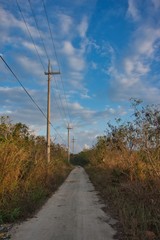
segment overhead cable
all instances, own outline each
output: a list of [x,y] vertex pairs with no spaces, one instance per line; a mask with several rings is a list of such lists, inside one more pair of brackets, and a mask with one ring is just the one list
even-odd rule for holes
[[[45,5],[44,0],[42,0],[42,3],[44,10],[47,22],[50,34],[53,47],[54,52],[54,56],[55,55],[59,70],[61,73],[62,75],[62,72],[60,68],[60,64],[56,50],[55,44],[54,42],[53,35],[50,24],[49,19],[47,12],[46,6]],[[71,123],[71,120],[69,112],[69,108],[66,96],[66,93],[64,87],[64,85],[61,74],[60,77],[62,85],[63,90],[66,103],[67,109],[68,118]]]
[[30,31],[27,23],[25,19],[24,15],[18,2],[18,0],[16,0],[17,7],[22,17],[22,18],[27,30],[33,44],[38,57],[41,64],[43,68],[43,69],[45,73],[45,68],[42,60],[40,56],[39,52],[37,48],[34,40]]
[[[8,69],[12,74],[18,82],[22,88],[34,104],[45,118],[48,122],[48,120],[47,117],[43,111],[36,102],[24,86],[21,82],[17,76],[6,61],[4,59],[0,54],[0,57]],[[52,123],[50,122],[49,122],[53,128],[54,130],[57,134],[63,141],[65,144],[65,141],[61,135],[60,135],[56,129],[57,128],[54,128]]]

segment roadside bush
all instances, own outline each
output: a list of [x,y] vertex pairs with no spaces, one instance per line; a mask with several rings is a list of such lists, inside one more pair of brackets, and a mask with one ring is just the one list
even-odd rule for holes
[[92,181],[101,194],[104,199],[110,207],[114,216],[118,218],[121,224],[121,231],[123,231],[123,235],[121,239],[140,240],[160,239],[160,107],[154,105],[145,107],[141,105],[141,101],[133,99],[132,100],[133,113],[131,122],[124,123],[118,118],[115,126],[109,123],[104,136],[99,136],[95,145],[92,149],[92,156],[90,159],[90,163],[86,169]]
[[29,216],[32,213],[52,194],[64,180],[71,169],[71,167],[66,163],[67,154],[66,150],[62,147],[51,142],[51,162],[47,165],[46,158],[46,142],[44,137],[31,135],[27,126],[21,123],[15,124],[11,124],[8,117],[1,117],[0,132],[0,223],[5,222],[12,221]]

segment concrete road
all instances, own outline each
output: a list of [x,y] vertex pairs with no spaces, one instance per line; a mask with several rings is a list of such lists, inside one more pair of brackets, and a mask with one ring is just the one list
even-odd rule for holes
[[70,174],[64,183],[55,194],[51,197],[34,218],[28,220],[19,225],[14,226],[11,231],[11,240],[112,240],[115,233],[113,229],[108,223],[110,218],[105,214],[101,208],[103,207],[98,198],[95,191],[93,186],[90,181],[84,169],[80,167],[76,167]]

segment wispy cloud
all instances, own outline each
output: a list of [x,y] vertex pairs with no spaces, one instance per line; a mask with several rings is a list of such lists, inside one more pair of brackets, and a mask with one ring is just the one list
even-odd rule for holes
[[135,48],[137,52],[138,53],[150,58],[154,56],[156,49],[156,45],[158,45],[158,41],[160,38],[160,32],[159,27],[147,25],[144,22],[138,29],[135,33]]
[[68,15],[61,12],[60,11],[57,15],[59,23],[60,23],[60,30],[63,35],[66,36],[66,35],[69,36],[71,32],[73,25],[73,21],[72,17]]
[[[25,23],[21,20],[14,16],[13,14],[6,10],[1,7],[0,8],[0,14],[1,28],[4,30],[13,28],[18,29],[22,31],[24,32],[22,33],[28,34],[26,28]],[[39,36],[36,28],[28,23],[27,24],[29,29],[33,37],[38,38],[39,38]],[[25,21],[28,22],[30,21]]]
[[37,45],[27,41],[23,41],[22,44],[26,49],[31,51],[35,53],[36,53],[37,50],[39,54],[40,55],[44,56],[44,52],[42,48],[41,47]]
[[81,38],[82,38],[86,37],[86,33],[88,28],[88,20],[86,16],[85,15],[82,19],[82,20],[78,26],[77,28]]
[[[84,82],[84,78],[87,66],[86,58],[86,54],[88,43],[87,32],[89,24],[89,19],[87,15],[83,14],[84,15],[77,18],[73,18],[73,14],[65,13],[65,14],[60,10],[59,10],[57,15],[60,29],[61,29],[59,36],[62,42],[58,43],[58,51],[61,56],[62,59],[63,57],[63,65],[67,65],[65,66],[65,70],[67,66],[66,78],[69,85],[70,84],[73,89],[79,89],[79,95],[84,96],[82,97],[87,97],[87,96],[84,92],[85,85]],[[76,2],[75,5],[77,7]]]
[[84,107],[77,102],[70,104],[70,110],[71,114],[74,116],[74,119],[77,119],[78,125],[79,126],[87,125],[91,127],[91,126],[95,126],[93,125],[100,120],[103,122],[106,121],[106,122],[110,119],[116,117],[117,115],[121,116],[125,114],[126,114],[126,112],[124,108],[120,106],[113,108],[109,106],[105,107],[107,108],[103,110],[95,110]]
[[77,72],[84,70],[85,64],[85,59],[83,54],[80,48],[78,49],[74,47],[72,43],[68,41],[64,41],[63,47],[62,51],[65,56],[66,56],[68,64],[72,71]]
[[[111,87],[110,91],[112,92],[111,96],[117,100],[126,100],[132,97],[136,97],[144,99],[146,102],[150,102],[155,103],[160,100],[159,96],[160,92],[158,88],[154,85],[153,87],[153,80],[155,84],[155,77],[152,70],[153,64],[156,60],[157,50],[159,46],[160,36],[160,31],[158,25],[153,22],[149,16],[145,22],[145,16],[143,16],[140,10],[136,1],[129,0],[127,14],[131,13],[130,14],[134,20],[138,20],[137,28],[133,33],[127,48],[125,51],[125,55],[119,56],[117,58],[113,57],[109,68],[107,72],[109,74],[111,81]],[[157,10],[152,8],[151,15]],[[155,6],[157,3],[155,0]],[[149,12],[149,9],[145,10]],[[151,70],[152,72],[152,78],[151,75]],[[113,53],[116,54],[116,52]]]
[[135,0],[128,0],[128,6],[127,15],[133,19],[135,21],[139,20],[140,18],[139,10],[138,9],[136,5],[137,1]]
[[26,56],[20,55],[16,57],[16,59],[23,68],[24,69],[28,72],[29,71],[33,72],[35,74],[33,75],[41,76],[43,73],[44,75],[42,67],[37,61],[32,60],[28,57]]

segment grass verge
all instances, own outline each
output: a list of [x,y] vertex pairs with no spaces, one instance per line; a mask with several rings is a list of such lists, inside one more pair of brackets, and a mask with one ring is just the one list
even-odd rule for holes
[[[0,207],[0,224],[9,223],[14,222],[19,220],[23,220],[33,215],[45,202],[51,195],[63,182],[71,171],[71,167],[69,165],[56,162],[58,163],[48,165],[48,169],[43,168],[39,166],[32,170],[31,174],[27,176],[27,180],[23,181],[18,181],[13,187],[10,183],[10,186],[2,191],[1,190]],[[12,186],[12,190],[11,187]]]
[[95,187],[99,192],[108,207],[107,206],[107,211],[110,211],[111,215],[119,221],[118,228],[119,235],[117,235],[118,239],[129,240],[160,240],[160,189],[159,191],[160,183],[157,179],[157,181],[144,182],[136,181],[131,182],[125,175],[121,174],[118,169],[112,169],[106,168],[102,166],[91,166],[86,168],[87,173],[88,173],[91,180]]

